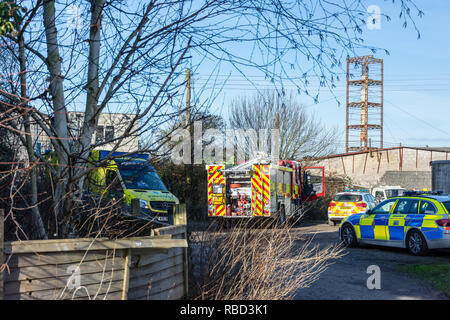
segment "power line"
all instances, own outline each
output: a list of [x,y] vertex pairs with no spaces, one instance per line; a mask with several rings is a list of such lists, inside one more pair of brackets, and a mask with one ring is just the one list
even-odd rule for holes
[[440,131],[440,132],[445,134],[450,137],[450,133],[447,132],[439,128],[438,128],[434,125],[433,125],[426,121],[416,116],[400,107],[394,104],[390,101],[385,98],[384,100],[394,107],[398,109],[412,117],[421,122],[434,129],[435,130]]
[[[390,79],[397,80],[402,80],[397,77],[405,78],[406,81],[415,77],[419,80],[421,80],[425,77],[450,77],[450,73],[442,73],[420,74],[400,74],[396,73],[395,75],[390,76],[387,74],[385,74],[386,80]],[[211,75],[211,74],[196,73],[194,78],[209,78],[213,77],[214,78],[218,77],[235,78],[244,78],[242,75],[234,74],[215,74]],[[322,78],[324,76],[320,75],[310,74],[312,75],[306,75],[290,76],[286,79],[318,78]],[[249,78],[270,79],[273,77],[266,75],[246,75],[245,78]],[[328,73],[329,75],[334,76],[346,76],[346,72],[340,73]],[[282,76],[277,76],[276,78],[282,78]]]

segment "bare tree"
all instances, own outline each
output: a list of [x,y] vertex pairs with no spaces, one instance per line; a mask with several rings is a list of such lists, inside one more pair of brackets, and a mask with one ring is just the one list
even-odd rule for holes
[[[37,11],[37,7],[29,15],[28,20],[22,25],[22,20],[16,18],[15,24],[19,27],[16,33],[18,48],[19,73],[20,87],[20,96],[22,100],[23,108],[28,109],[27,82],[26,71],[27,73],[27,61],[25,53],[24,34],[24,30],[26,30],[27,25],[31,20]],[[32,214],[33,217],[32,222],[35,230],[36,230],[38,238],[47,239],[48,237],[44,227],[38,204],[38,192],[36,167],[32,166],[30,169],[31,198]],[[25,143],[28,157],[30,163],[35,164],[37,159],[34,154],[30,121],[31,119],[29,112],[24,112],[24,119]]]
[[[223,1],[215,0],[193,1],[161,1],[131,2],[123,0],[91,0],[87,2],[43,0],[29,0],[16,29],[21,31],[23,38],[22,46],[26,59],[26,103],[18,103],[10,109],[10,121],[2,122],[10,131],[19,114],[29,116],[51,140],[58,165],[52,165],[35,152],[35,158],[44,163],[54,178],[54,214],[58,225],[57,236],[65,236],[71,232],[70,216],[81,196],[83,181],[90,170],[88,157],[90,150],[114,143],[109,159],[125,138],[135,135],[153,135],[183,113],[184,69],[189,65],[193,70],[206,61],[211,64],[212,80],[222,67],[231,68],[244,75],[249,68],[259,71],[266,77],[279,85],[281,92],[286,82],[295,84],[299,92],[315,97],[323,88],[332,90],[341,66],[342,57],[364,50],[378,50],[363,43],[361,35],[367,16],[365,1],[360,0],[348,5],[344,0],[333,2],[323,0],[290,2],[269,0],[253,1]],[[92,142],[100,114],[105,111],[134,113],[130,122],[122,135],[99,143]],[[423,14],[412,1],[398,0],[392,5],[400,10],[400,19],[415,26],[412,13]],[[70,110],[84,111],[83,127],[78,135],[71,132],[66,113]],[[2,36],[2,45],[9,49],[13,57],[18,54],[21,38],[12,33]],[[320,79],[320,90],[309,93],[307,80],[311,75]],[[158,152],[165,141],[155,141],[146,151],[152,153]],[[213,94],[202,102],[206,108],[212,104]],[[21,83],[20,75],[16,74],[14,83]],[[288,70],[293,70],[302,76],[292,76]],[[94,165],[104,165],[108,159]]]
[[[328,128],[317,119],[314,115],[310,115],[304,107],[297,102],[295,94],[292,92],[283,96],[274,91],[266,91],[249,97],[243,96],[232,101],[230,111],[229,123],[232,129],[252,129],[259,133],[265,132],[267,139],[264,146],[268,146],[270,153],[271,129],[275,128],[276,121],[278,121],[279,137],[279,157],[282,159],[299,159],[306,156],[313,157],[333,153],[335,150],[335,141],[337,138],[337,130],[333,128]],[[253,146],[257,150],[259,146]]]

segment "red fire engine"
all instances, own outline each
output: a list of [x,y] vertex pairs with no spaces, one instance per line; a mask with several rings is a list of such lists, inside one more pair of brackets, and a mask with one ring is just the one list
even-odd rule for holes
[[208,177],[208,215],[212,217],[233,218],[268,217],[274,217],[282,223],[288,218],[300,215],[302,202],[314,200],[325,195],[325,186],[324,167],[306,167],[302,168],[300,162],[295,161],[281,160],[276,162],[265,156],[259,156],[256,158],[234,166],[218,164],[206,166]]

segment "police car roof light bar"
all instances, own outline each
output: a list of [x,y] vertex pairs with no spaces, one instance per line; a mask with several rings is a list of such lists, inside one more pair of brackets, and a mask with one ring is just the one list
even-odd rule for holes
[[429,195],[442,195],[443,193],[443,191],[439,190],[437,191],[406,191],[402,194],[405,196],[412,196]]

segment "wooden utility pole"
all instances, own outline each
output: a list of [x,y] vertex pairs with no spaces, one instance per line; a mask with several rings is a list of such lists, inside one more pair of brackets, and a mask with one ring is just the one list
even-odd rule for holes
[[279,134],[280,126],[279,113],[275,113],[275,121],[274,125],[275,133],[273,132],[271,133],[276,135],[275,136],[275,138],[272,134],[271,138],[271,148],[270,146],[271,152],[271,157],[273,161],[279,161],[280,147],[279,142],[280,144]]
[[[186,71],[186,114],[185,125],[189,133],[191,140],[190,142],[191,144],[190,165],[194,163],[194,157],[192,153],[193,149],[192,139],[193,135],[191,122],[191,73],[189,68],[187,68]],[[190,175],[188,175],[187,179],[190,179]]]
[[188,67],[186,70],[186,125],[190,130],[190,120],[191,116],[190,112],[191,102],[191,75],[190,70]]
[[186,209],[189,210],[191,204],[192,188],[193,164],[194,157],[192,153],[193,149],[193,145],[192,140],[193,132],[191,132],[191,107],[191,73],[189,68],[186,69],[186,117],[185,122],[186,120],[186,126],[188,130],[191,141],[189,142],[191,147],[191,154],[189,155],[190,159],[190,163],[187,168],[185,163],[186,181],[186,186],[185,190],[187,191],[185,194]]

